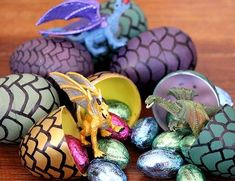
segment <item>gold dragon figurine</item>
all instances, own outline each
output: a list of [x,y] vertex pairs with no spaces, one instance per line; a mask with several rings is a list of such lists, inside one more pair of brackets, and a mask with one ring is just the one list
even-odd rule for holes
[[95,87],[90,81],[83,76],[77,73],[73,72],[69,72],[64,74],[57,72],[50,73],[50,77],[53,78],[60,87],[60,88],[66,92],[72,102],[76,104],[77,110],[77,117],[78,125],[81,129],[80,134],[80,140],[83,145],[90,145],[90,142],[86,141],[86,137],[91,136],[92,149],[94,153],[94,157],[100,157],[104,155],[104,153],[98,149],[97,138],[97,134],[99,129],[100,129],[102,137],[106,137],[112,135],[105,128],[111,127],[115,132],[119,132],[122,128],[122,127],[114,125],[111,120],[111,116],[108,111],[109,106],[105,103],[100,90]]

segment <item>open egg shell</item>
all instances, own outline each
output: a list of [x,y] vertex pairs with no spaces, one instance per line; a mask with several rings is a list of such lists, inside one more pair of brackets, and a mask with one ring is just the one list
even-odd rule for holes
[[210,174],[224,177],[235,178],[235,119],[235,110],[227,105],[222,108],[222,110],[215,115],[207,124],[203,129],[196,140],[192,146],[189,150],[186,156],[186,160],[196,165],[202,169],[210,173]]
[[128,41],[127,45],[119,49],[118,53],[114,55],[110,66],[110,70],[124,75],[128,77],[136,84],[140,91],[143,97],[151,93],[154,88],[159,81],[165,76],[170,73],[179,70],[190,70],[194,69],[196,65],[197,59],[196,49],[193,42],[189,36],[185,33],[177,28],[169,27],[161,27],[146,31],[133,38]]
[[26,42],[19,46],[13,53],[11,57],[10,63],[11,71],[14,73],[31,73],[40,75],[46,78],[50,72],[58,71],[62,73],[71,72],[77,72],[85,76],[89,76],[89,75],[93,74],[93,69],[94,69],[92,60],[91,56],[84,46],[80,44],[75,44],[67,40],[60,38],[49,38],[39,37],[41,38],[34,39]]
[[25,135],[33,124],[40,120],[40,119],[59,107],[59,98],[57,93],[54,87],[45,79],[40,76],[36,75],[28,74],[13,74],[5,77],[0,78],[0,142],[7,143],[16,143],[20,142],[21,137]]
[[139,117],[141,110],[141,100],[140,95],[137,88],[133,82],[131,80],[124,76],[116,73],[104,72],[99,72],[88,78],[96,87],[100,89],[105,100],[117,100],[124,103],[129,107],[131,111],[131,115],[129,119],[127,122],[130,127],[134,126],[133,125]]
[[[153,95],[156,95],[170,100],[174,100],[173,96],[169,96],[167,91],[171,88],[178,87],[182,87],[195,90],[198,95],[193,99],[197,102],[213,106],[219,106],[220,104],[218,95],[213,84],[203,75],[197,72],[193,71],[179,71],[172,73],[163,78],[157,85],[154,90]],[[167,112],[159,106],[155,104],[152,108],[153,113],[160,126],[164,131],[169,130],[166,119]]]
[[[79,167],[76,166],[74,158],[69,148],[66,135],[71,135],[75,138],[79,138],[79,131],[75,122],[69,111],[64,107],[60,107],[60,108],[51,113],[43,119],[35,124],[29,131],[24,138],[21,143],[20,148],[20,155],[22,164],[34,175],[47,179],[68,179],[78,177],[82,175],[79,171]],[[87,158],[84,158],[86,163]]]

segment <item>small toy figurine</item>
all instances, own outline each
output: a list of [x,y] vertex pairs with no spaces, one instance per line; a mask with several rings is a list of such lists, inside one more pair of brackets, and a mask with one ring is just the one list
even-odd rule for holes
[[37,25],[50,21],[58,19],[62,19],[67,20],[74,18],[80,18],[79,21],[68,25],[62,28],[57,28],[41,31],[41,35],[42,34],[46,36],[52,35],[57,36],[64,36],[69,39],[73,41],[81,43],[85,43],[88,50],[95,56],[106,53],[108,47],[101,45],[107,41],[112,47],[114,49],[124,46],[128,40],[126,38],[122,38],[118,39],[117,36],[119,29],[119,20],[121,16],[130,6],[129,0],[116,0],[114,7],[114,13],[107,17],[101,16],[100,11],[100,4],[95,0],[68,0],[51,9],[37,22]]
[[193,98],[197,95],[196,92],[190,89],[182,88],[171,88],[173,89],[169,89],[168,95],[172,95],[176,98],[175,102],[162,98],[162,97],[150,95],[146,100],[145,103],[148,105],[145,107],[149,108],[155,103],[172,114],[175,120],[175,121],[169,123],[169,129],[172,131],[190,126],[191,130],[196,137],[200,132],[201,128],[202,129],[208,120],[220,110],[220,107],[204,105],[193,101]]
[[78,121],[78,126],[82,129],[80,133],[80,141],[85,145],[91,144],[85,139],[87,136],[91,136],[92,147],[94,152],[94,157],[100,157],[104,155],[104,153],[98,149],[97,141],[97,137],[98,129],[101,129],[101,136],[105,137],[111,135],[111,133],[105,129],[109,127],[113,129],[115,132],[119,132],[122,127],[118,126],[112,124],[111,117],[108,111],[108,107],[102,98],[101,91],[96,88],[86,78],[81,75],[77,73],[71,72],[64,74],[57,72],[53,72],[49,74],[68,95],[71,101],[77,105]]

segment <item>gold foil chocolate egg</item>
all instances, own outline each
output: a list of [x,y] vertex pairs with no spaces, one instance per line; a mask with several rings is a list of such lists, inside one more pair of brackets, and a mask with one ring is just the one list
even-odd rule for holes
[[79,132],[76,124],[73,118],[68,110],[64,107],[60,107],[60,108],[51,113],[43,119],[35,124],[29,131],[25,136],[20,145],[20,155],[22,164],[34,175],[47,179],[66,179],[75,178],[81,176],[81,174],[79,171],[79,166],[76,166],[74,158],[66,140],[67,136],[65,135],[71,135],[75,138],[79,138]]
[[133,82],[129,79],[126,77],[116,73],[104,72],[99,72],[88,78],[96,87],[100,89],[105,100],[114,100],[119,101],[126,104],[130,109],[131,113],[130,119],[126,121],[131,128],[137,119],[138,120],[141,110],[141,100],[140,95],[137,88]]

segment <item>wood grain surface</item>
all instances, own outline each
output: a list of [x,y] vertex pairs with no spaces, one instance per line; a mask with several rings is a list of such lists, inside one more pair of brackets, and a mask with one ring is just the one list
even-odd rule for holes
[[[190,34],[196,45],[198,54],[198,61],[196,70],[204,74],[217,85],[225,89],[235,98],[235,77],[234,75],[235,69],[235,1],[233,0],[170,0],[135,0],[142,8],[147,16],[150,28],[165,26],[173,26],[179,28]],[[14,49],[23,42],[39,36],[38,32],[39,28],[35,27],[35,23],[45,11],[54,5],[58,4],[61,0],[16,0],[12,1],[6,0],[0,0],[0,77],[4,76],[10,73],[9,66],[9,57]],[[11,180],[40,180],[29,173],[26,169],[21,166],[18,154],[18,145],[8,145],[0,144],[0,181]],[[131,155],[131,163],[125,171],[130,181],[149,181],[154,179],[146,177],[136,170],[136,160],[141,152],[136,150],[132,145],[127,145]],[[151,115],[151,112],[143,110],[142,116]],[[207,176],[208,180],[223,180],[223,179]],[[50,25],[42,26],[40,28],[52,27],[55,24],[51,23]]]

